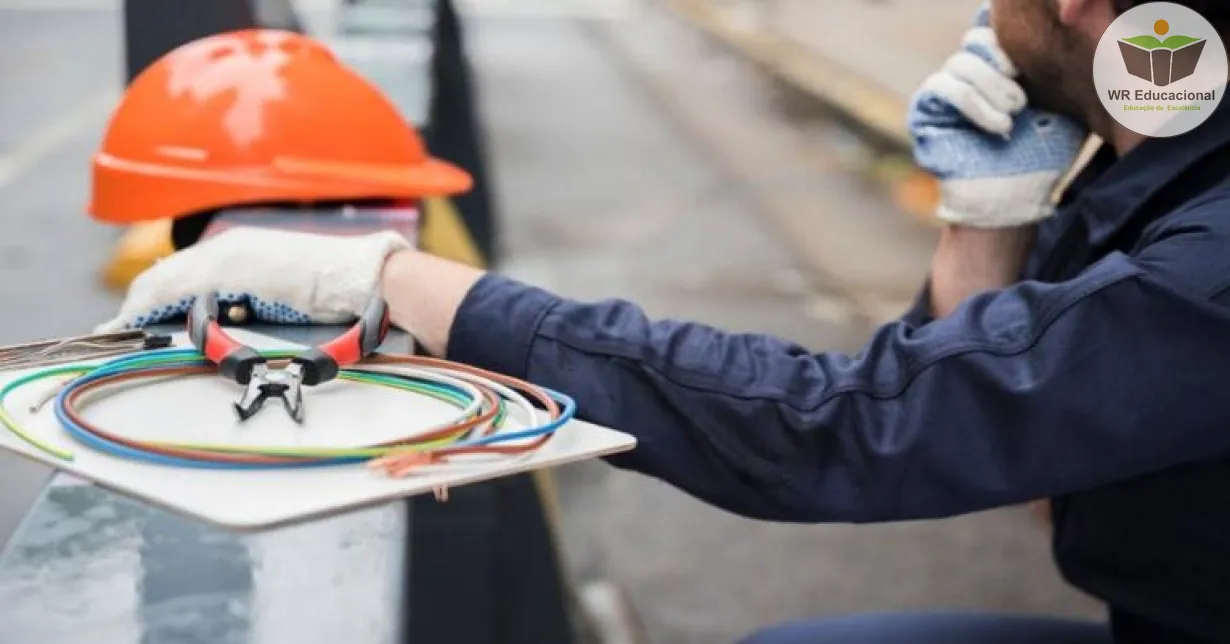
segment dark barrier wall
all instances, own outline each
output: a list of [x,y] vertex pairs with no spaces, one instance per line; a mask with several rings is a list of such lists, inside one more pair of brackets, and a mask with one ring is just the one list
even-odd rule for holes
[[493,197],[484,147],[484,134],[477,112],[478,101],[466,57],[463,27],[451,0],[440,0],[435,25],[435,49],[432,72],[434,85],[428,127],[426,134],[428,148],[436,155],[467,169],[474,178],[474,190],[453,200],[488,267],[494,267],[499,260],[497,213]]
[[202,37],[221,32],[258,26],[252,2],[231,0],[126,0],[124,14],[126,68],[129,82],[150,64],[174,48]]

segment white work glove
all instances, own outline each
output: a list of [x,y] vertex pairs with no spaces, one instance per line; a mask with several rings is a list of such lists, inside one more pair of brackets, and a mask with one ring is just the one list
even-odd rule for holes
[[916,164],[935,175],[940,183],[940,204],[936,216],[945,222],[983,228],[1005,228],[1035,223],[1054,213],[1053,194],[1080,152],[1088,133],[1075,122],[1063,116],[1028,107],[1026,94],[1014,79],[1018,72],[999,46],[989,21],[989,8],[984,4],[963,40],[963,49],[948,59],[941,70],[927,79],[913,99],[908,117]]
[[116,318],[98,327],[97,332],[108,332],[141,327],[177,318],[187,313],[197,296],[217,292],[221,304],[245,302],[258,320],[273,323],[314,324],[334,324],[347,322],[360,315],[379,286],[380,275],[388,255],[410,246],[403,237],[391,231],[357,236],[330,236],[270,229],[239,227],[206,240],[163,259],[134,279]]

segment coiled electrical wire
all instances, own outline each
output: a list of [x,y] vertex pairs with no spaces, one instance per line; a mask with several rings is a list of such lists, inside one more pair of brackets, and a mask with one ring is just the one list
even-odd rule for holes
[[[575,414],[575,404],[569,397],[514,378],[447,361],[410,355],[377,354],[354,368],[341,370],[339,379],[363,384],[384,386],[432,397],[454,405],[459,411],[453,420],[394,441],[350,448],[232,445],[130,439],[87,421],[80,411],[95,396],[113,392],[119,384],[138,386],[167,377],[191,377],[216,374],[216,367],[194,350],[167,350],[141,353],[113,360],[96,367],[72,366],[51,368],[23,376],[0,388],[0,423],[35,447],[60,459],[72,459],[72,453],[39,439],[20,426],[4,406],[10,393],[30,383],[57,376],[77,375],[56,394],[53,412],[67,433],[79,444],[118,457],[174,467],[217,469],[275,469],[329,466],[364,462],[393,476],[402,476],[416,469],[447,462],[454,456],[483,454],[507,457],[532,454]],[[509,403],[521,409],[530,426],[522,430],[502,431]],[[289,359],[293,352],[266,352],[265,357],[271,360]]]

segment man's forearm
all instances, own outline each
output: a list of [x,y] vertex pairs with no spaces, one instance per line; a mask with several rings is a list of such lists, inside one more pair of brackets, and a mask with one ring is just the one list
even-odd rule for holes
[[391,319],[394,324],[412,333],[419,344],[432,355],[441,356],[446,354],[449,335],[458,310],[467,293],[483,275],[483,271],[461,264],[412,250],[398,252],[390,256],[385,265],[381,281],[382,294],[390,308]]
[[930,302],[932,317],[941,318],[950,314],[964,301],[973,295],[1006,287],[1018,281],[1034,239],[1035,226],[997,229],[983,229],[955,225],[945,228],[931,262]]
[[[1003,229],[980,229],[949,225],[943,232],[932,261],[932,273],[929,291],[932,315],[937,318],[947,317],[965,300],[979,293],[1006,287],[1018,281],[1035,236],[1035,226]],[[1034,504],[1035,514],[1044,519],[1049,516],[1049,506],[1043,501]]]
[[[381,281],[383,294],[390,307],[393,323],[415,334],[418,342],[433,355],[446,354],[449,334],[458,309],[468,292],[485,273],[481,270],[416,251],[402,251],[390,256],[384,268]],[[931,263],[930,303],[933,317],[946,317],[964,300],[975,294],[1004,287],[1017,281],[1034,238],[1034,226],[992,230],[949,225],[944,231]]]

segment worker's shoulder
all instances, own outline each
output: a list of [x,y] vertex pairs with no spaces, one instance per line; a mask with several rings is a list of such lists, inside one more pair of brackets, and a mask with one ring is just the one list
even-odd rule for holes
[[1211,296],[1224,293],[1230,283],[1230,187],[1230,181],[1193,199],[1154,221],[1142,231],[1134,253],[1155,277],[1185,291]]
[[1139,241],[1141,248],[1165,242],[1180,244],[1191,243],[1197,245],[1207,242],[1230,240],[1230,180],[1223,184],[1200,194],[1153,221],[1141,233]]
[[[1225,221],[1225,213],[1230,203],[1230,178],[1225,182],[1192,196],[1168,214],[1159,220],[1159,224],[1182,221],[1191,222],[1203,222],[1215,228],[1219,228],[1225,231],[1230,231],[1230,222]],[[1222,221],[1220,226],[1215,226],[1218,221]]]

